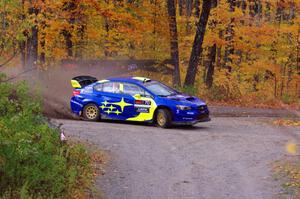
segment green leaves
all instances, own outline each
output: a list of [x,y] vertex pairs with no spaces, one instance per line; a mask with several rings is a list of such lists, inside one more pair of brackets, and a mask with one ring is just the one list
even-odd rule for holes
[[39,101],[30,96],[26,84],[22,83],[15,85],[0,83],[1,94],[0,99],[0,198],[71,198],[74,191],[82,190],[88,186],[91,180],[92,173],[89,155],[81,145],[76,144],[72,145],[62,144],[59,139],[59,131],[51,128],[48,125],[43,119],[40,113],[41,109]]

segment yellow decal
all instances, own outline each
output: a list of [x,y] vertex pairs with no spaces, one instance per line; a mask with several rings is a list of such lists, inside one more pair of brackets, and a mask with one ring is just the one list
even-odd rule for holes
[[149,106],[149,110],[148,114],[147,112],[141,112],[135,117],[129,118],[126,120],[131,121],[145,121],[152,120],[154,115],[155,109],[156,111],[157,106],[155,102],[152,98],[148,97],[140,97],[138,98],[134,96],[135,99],[149,101],[152,103]]
[[108,108],[112,111],[112,110],[116,108],[116,106],[115,108],[112,104],[111,106],[107,107]]
[[[127,103],[123,100],[125,99],[123,97],[120,102],[108,102],[106,101],[102,102],[102,105],[98,107],[101,108],[106,113],[108,114],[113,113],[118,115],[122,113],[124,111],[124,107],[128,106],[132,106],[134,104]],[[119,106],[121,110],[121,112],[117,109],[118,108],[112,105],[114,105]],[[106,110],[103,109],[108,109]],[[115,111],[113,110],[116,109]]]
[[121,113],[123,112],[121,112],[117,109],[114,113],[118,115]]
[[124,84],[120,84],[119,86],[119,90],[122,92],[124,92]]
[[81,88],[81,86],[78,81],[74,80],[71,80],[71,84],[73,88]]
[[[126,119],[126,120],[131,121],[148,121],[153,119],[154,113],[157,107],[156,103],[155,102],[152,98],[148,97],[143,97],[139,95],[133,96],[135,97],[133,98],[137,100],[149,101],[151,103],[148,105],[141,105],[149,109],[149,112],[139,112],[137,116]],[[128,103],[124,101],[124,98],[122,98],[120,102],[112,102],[104,101],[101,106],[99,106],[105,113],[110,114],[115,114],[119,115],[119,114],[123,113],[125,107],[128,106],[132,106],[135,104]],[[121,111],[118,110],[117,106],[120,107]]]
[[134,79],[142,81],[149,81],[150,79],[149,78],[141,77],[132,77],[132,79]]
[[123,97],[120,102],[109,103],[115,105],[122,107],[121,108],[122,113],[124,111],[124,107],[128,106],[132,106],[134,104],[127,103],[123,100],[125,99]]
[[105,105],[101,105],[99,108],[103,109],[107,107]]

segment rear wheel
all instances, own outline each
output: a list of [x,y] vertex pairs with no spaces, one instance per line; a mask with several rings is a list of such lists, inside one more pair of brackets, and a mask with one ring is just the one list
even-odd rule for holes
[[171,125],[171,119],[172,119],[170,111],[166,109],[160,109],[157,111],[156,118],[156,122],[159,127],[164,128],[169,128]]
[[100,112],[99,113],[99,108],[94,104],[88,104],[84,107],[83,112],[83,116],[85,120],[91,121],[95,121],[99,120]]

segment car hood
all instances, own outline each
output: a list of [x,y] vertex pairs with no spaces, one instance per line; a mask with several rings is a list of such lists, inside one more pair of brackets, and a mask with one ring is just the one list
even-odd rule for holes
[[173,101],[177,101],[181,103],[179,104],[184,104],[192,106],[206,105],[206,103],[200,99],[196,97],[184,94],[176,94],[178,95],[174,95],[165,97],[165,99],[171,100]]

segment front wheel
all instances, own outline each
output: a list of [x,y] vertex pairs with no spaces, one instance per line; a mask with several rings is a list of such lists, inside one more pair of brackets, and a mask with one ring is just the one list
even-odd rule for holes
[[95,121],[99,120],[100,112],[99,113],[99,108],[94,104],[88,104],[84,107],[83,112],[83,118],[88,121]]
[[160,109],[157,111],[156,118],[156,122],[159,127],[164,128],[169,128],[171,125],[171,119],[172,119],[170,111],[166,109]]

